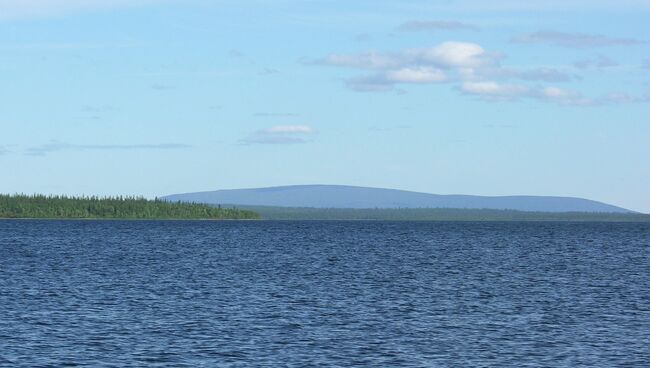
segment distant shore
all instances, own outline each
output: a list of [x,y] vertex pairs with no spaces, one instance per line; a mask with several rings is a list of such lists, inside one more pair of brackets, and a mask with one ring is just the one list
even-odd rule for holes
[[374,221],[458,221],[491,222],[525,221],[530,222],[650,222],[650,215],[637,213],[581,212],[535,212],[512,210],[447,208],[373,208],[363,209],[341,208],[285,207],[263,206],[214,205],[197,203],[175,202],[157,199],[151,200],[139,197],[80,197],[29,195],[0,195],[0,219],[43,220],[166,220],[189,221],[240,220],[291,220]]
[[253,211],[260,214],[262,220],[368,220],[391,221],[491,221],[570,222],[650,222],[650,214],[630,213],[583,212],[535,212],[511,210],[477,209],[442,208],[378,208],[366,209],[332,208],[290,207],[256,206],[241,206],[241,208]]
[[223,208],[203,204],[170,202],[157,199],[151,200],[140,197],[81,197],[30,195],[0,195],[0,219],[49,219],[53,220],[64,219],[93,220],[236,220],[243,220],[260,219],[259,214],[249,210],[233,208]]

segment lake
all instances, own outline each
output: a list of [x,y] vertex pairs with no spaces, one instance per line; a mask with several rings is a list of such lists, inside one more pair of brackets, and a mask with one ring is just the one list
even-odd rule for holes
[[64,221],[1,220],[0,225],[0,367],[111,366],[200,367],[348,367],[355,366],[388,367],[650,367],[650,223],[531,223],[248,221]]

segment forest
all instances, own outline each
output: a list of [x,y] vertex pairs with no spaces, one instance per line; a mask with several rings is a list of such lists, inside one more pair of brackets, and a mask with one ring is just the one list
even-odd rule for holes
[[442,208],[381,208],[361,209],[339,208],[312,208],[290,207],[256,206],[243,206],[241,207],[259,213],[262,219],[271,220],[374,220],[397,221],[556,221],[563,222],[567,221],[574,222],[592,221],[603,222],[650,222],[650,215],[637,213],[555,212],[534,212],[511,210],[477,209]]
[[29,195],[20,194],[12,195],[6,195],[0,194],[0,218],[41,218],[64,219],[211,219],[215,220],[230,219],[260,219],[259,215],[253,211],[248,210],[192,203],[170,202],[157,199],[151,200],[140,197],[125,197],[121,196],[111,197],[84,196],[76,197],[63,196]]

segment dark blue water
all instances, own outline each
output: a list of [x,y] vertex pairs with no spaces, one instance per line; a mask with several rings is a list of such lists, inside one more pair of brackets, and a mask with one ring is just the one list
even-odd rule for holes
[[454,223],[380,222],[158,222],[80,221],[0,221],[0,366],[53,367],[63,366],[248,367],[362,366],[383,367],[650,367],[650,224]]

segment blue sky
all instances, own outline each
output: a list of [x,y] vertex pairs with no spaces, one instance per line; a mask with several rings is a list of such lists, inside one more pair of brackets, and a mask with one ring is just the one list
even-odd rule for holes
[[523,2],[507,0],[390,1],[280,0],[275,1],[139,0],[0,0],[0,193],[136,194],[150,197],[174,193],[231,188],[320,183],[384,187],[444,194],[512,195],[519,194],[573,196],[594,199],[650,213],[650,2],[646,1],[552,0]]

